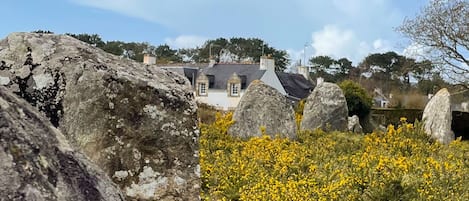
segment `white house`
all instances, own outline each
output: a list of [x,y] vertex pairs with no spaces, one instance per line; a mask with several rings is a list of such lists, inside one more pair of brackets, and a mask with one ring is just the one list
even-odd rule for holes
[[219,109],[230,110],[235,108],[238,104],[246,89],[251,82],[255,80],[260,80],[276,89],[282,94],[293,100],[299,100],[308,96],[313,88],[312,83],[307,79],[303,75],[279,72],[275,72],[275,64],[273,59],[263,56],[260,60],[260,64],[211,64],[208,68],[202,69],[195,82],[195,90],[196,100],[216,107]]

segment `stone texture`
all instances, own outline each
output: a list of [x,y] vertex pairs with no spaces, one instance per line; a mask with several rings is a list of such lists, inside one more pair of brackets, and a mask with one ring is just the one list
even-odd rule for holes
[[450,94],[446,88],[444,88],[439,91],[432,98],[427,104],[424,110],[422,118],[424,122],[424,129],[427,134],[441,143],[448,144],[454,140],[455,136],[451,128],[452,118],[451,103],[451,99]]
[[266,133],[274,138],[277,134],[281,137],[286,137],[292,139],[296,139],[296,126],[294,116],[294,111],[287,98],[275,89],[263,83],[262,81],[256,80],[251,83],[239,103],[233,115],[233,118],[235,122],[229,129],[229,134],[244,138],[246,138],[263,135],[260,129],[262,126],[266,128]]
[[99,49],[68,36],[62,35],[23,33],[13,33],[0,42],[0,59],[4,67],[0,68],[0,75],[9,75],[9,83],[4,85],[36,107],[73,143],[102,168],[122,189],[131,198],[146,200],[198,200],[200,186],[198,152],[198,131],[196,113],[197,108],[188,80],[180,75],[107,53]]
[[351,116],[353,117],[348,117],[348,131],[356,133],[362,133],[363,131],[363,129],[361,125],[360,124],[359,117],[356,115]]
[[64,136],[45,119],[32,107],[25,101],[18,98],[5,88],[0,86],[0,200],[27,200],[31,201],[42,200],[46,201],[79,200],[87,200],[91,201],[104,200],[114,201],[119,200],[124,200],[124,196],[107,175],[82,154],[76,151],[69,145]]
[[302,130],[313,130],[318,128],[329,131],[335,130],[340,131],[347,131],[348,117],[348,109],[347,105],[346,100],[342,91],[336,84],[324,82],[316,86],[316,87],[306,100],[301,127]]

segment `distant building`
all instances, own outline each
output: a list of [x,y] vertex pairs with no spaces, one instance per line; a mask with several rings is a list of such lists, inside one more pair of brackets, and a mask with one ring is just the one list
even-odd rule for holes
[[144,64],[148,64],[151,65],[156,64],[156,57],[150,54],[144,54],[143,58],[143,62]]
[[276,89],[281,93],[293,101],[297,101],[308,96],[313,88],[313,84],[307,79],[303,75],[279,72],[275,72],[275,64],[273,59],[265,57],[261,57],[260,64],[218,64],[211,62],[208,68],[202,69],[199,73],[195,82],[195,93],[197,101],[209,104],[221,109],[234,109],[238,104],[246,89],[251,82],[255,80],[259,80]]
[[375,88],[374,90],[373,97],[374,107],[383,108],[387,108],[389,107],[390,99],[391,97],[392,99],[392,95],[390,93],[390,98],[389,98],[385,96],[380,88]]

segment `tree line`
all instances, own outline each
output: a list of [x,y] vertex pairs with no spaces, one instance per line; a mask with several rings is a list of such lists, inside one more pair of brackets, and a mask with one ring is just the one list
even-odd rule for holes
[[[157,64],[185,63],[207,63],[212,59],[219,62],[254,63],[258,63],[262,55],[270,56],[275,60],[276,70],[283,71],[287,68],[290,63],[289,56],[285,50],[279,50],[272,47],[263,40],[256,38],[244,38],[236,37],[228,39],[222,38],[211,40],[207,40],[201,47],[177,49],[172,49],[169,45],[165,44],[157,46],[152,45],[146,42],[105,41],[97,34],[89,34],[85,33],[79,34],[67,33],[65,34],[94,46],[100,48],[109,53],[142,62],[144,54],[148,53],[157,57]],[[54,33],[50,31],[37,30],[32,32],[49,34]]]
[[408,91],[412,89],[417,89],[423,94],[433,93],[438,89],[448,85],[436,69],[436,65],[429,60],[418,61],[413,58],[406,57],[395,52],[392,51],[384,53],[377,53],[371,54],[364,58],[358,65],[354,66],[350,60],[346,58],[335,59],[329,56],[317,56],[313,57],[308,61],[311,69],[310,75],[314,78],[321,77],[330,82],[341,82],[345,80],[352,80],[360,83],[370,91],[377,87],[381,88],[383,92],[388,93],[395,89],[402,91]]

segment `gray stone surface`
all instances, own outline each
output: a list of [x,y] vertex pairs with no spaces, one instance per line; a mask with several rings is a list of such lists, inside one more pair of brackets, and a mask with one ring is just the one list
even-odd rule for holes
[[48,117],[54,126],[58,127],[69,140],[76,145],[108,174],[122,189],[128,197],[138,199],[171,200],[198,200],[200,188],[198,150],[199,131],[197,127],[196,106],[189,82],[184,76],[107,53],[97,48],[65,35],[22,33],[13,33],[0,42],[0,58],[8,68],[2,68],[1,72],[11,72],[10,82],[5,86],[32,104]]
[[441,143],[448,144],[454,140],[455,136],[451,128],[452,119],[451,102],[451,98],[450,94],[446,88],[444,88],[439,91],[431,99],[427,104],[424,110],[422,118],[424,122],[424,129],[427,134]]
[[348,131],[356,133],[362,133],[363,131],[363,129],[361,125],[360,124],[359,117],[356,115],[351,116],[353,117],[348,117]]
[[42,117],[36,109],[32,107],[25,101],[18,98],[5,88],[0,86],[0,200],[25,200],[32,201],[41,200],[45,201],[82,200],[96,201],[101,200],[107,200],[111,201],[124,200],[124,196],[119,189],[107,175],[82,154],[71,147],[61,133],[51,125],[49,121]]
[[313,130],[318,128],[329,131],[335,130],[340,131],[347,131],[348,119],[348,109],[347,105],[346,100],[342,91],[336,84],[324,82],[316,86],[316,87],[306,100],[301,127],[302,130]]
[[265,127],[266,134],[270,135],[272,137],[278,135],[281,137],[286,137],[292,139],[296,139],[296,126],[294,116],[294,111],[287,98],[275,89],[265,84],[261,81],[255,79],[249,86],[239,103],[233,115],[235,122],[229,129],[229,134],[243,138],[247,138],[262,135],[261,126]]

